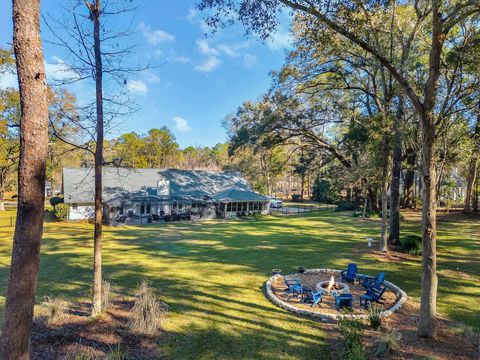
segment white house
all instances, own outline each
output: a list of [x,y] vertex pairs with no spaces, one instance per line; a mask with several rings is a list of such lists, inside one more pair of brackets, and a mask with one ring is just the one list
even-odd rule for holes
[[[253,191],[242,176],[236,172],[219,172],[164,169],[136,169],[103,167],[103,199],[106,206],[104,210],[109,214],[109,219],[123,219],[127,217],[146,217],[163,218],[167,216],[182,214],[196,215],[202,218],[228,218],[242,215],[259,214],[269,214],[269,199],[264,196]],[[65,203],[70,205],[69,220],[78,220],[92,218],[94,211],[94,168],[64,168],[63,173],[63,190]]]

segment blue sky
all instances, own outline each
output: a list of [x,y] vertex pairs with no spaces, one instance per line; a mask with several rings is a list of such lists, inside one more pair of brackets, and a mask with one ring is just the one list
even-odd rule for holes
[[[134,33],[129,41],[136,44],[135,55],[132,61],[149,62],[157,66],[146,71],[133,74],[127,85],[131,95],[136,101],[139,111],[120,122],[112,136],[122,132],[135,131],[142,134],[154,127],[166,126],[171,129],[182,147],[202,145],[211,146],[226,140],[226,135],[221,123],[225,116],[233,112],[246,100],[255,100],[267,90],[270,84],[269,72],[280,68],[284,61],[285,49],[289,47],[288,21],[281,25],[272,39],[264,43],[252,36],[245,38],[243,29],[238,25],[221,30],[213,36],[205,37],[206,28],[201,14],[194,9],[195,1],[146,0],[140,3],[140,9],[135,12],[132,27]],[[65,67],[66,55],[60,47],[45,42],[44,51],[48,79],[62,76]],[[10,2],[2,1],[0,7],[0,45],[6,48],[11,44],[12,30]],[[80,101],[93,95],[93,84],[88,81],[70,88]],[[42,0],[43,15],[60,16],[59,4],[69,2],[58,0]],[[4,76],[0,81],[0,88],[15,84],[14,76]],[[46,26],[42,25],[42,35],[44,39],[53,40]]]

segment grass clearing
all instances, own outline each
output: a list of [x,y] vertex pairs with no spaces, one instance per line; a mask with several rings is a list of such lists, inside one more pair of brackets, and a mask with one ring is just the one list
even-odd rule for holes
[[[263,295],[263,285],[273,268],[281,268],[285,273],[294,272],[297,267],[313,268],[321,267],[342,268],[352,261],[358,262],[360,272],[374,274],[385,269],[387,279],[396,283],[416,300],[420,294],[420,257],[411,257],[405,262],[383,261],[372,254],[357,250],[366,246],[365,237],[378,238],[379,221],[355,219],[350,214],[326,211],[285,217],[270,216],[226,222],[184,223],[106,228],[103,254],[104,276],[117,285],[119,293],[132,294],[143,279],[147,280],[169,306],[169,315],[165,323],[162,338],[162,348],[166,358],[197,359],[221,358],[226,359],[250,358],[285,359],[323,358],[326,341],[321,323],[296,317],[271,304]],[[439,293],[438,298],[439,311],[476,329],[480,330],[480,319],[477,300],[480,296],[480,222],[459,218],[454,221],[439,221],[438,246]],[[84,223],[46,223],[42,250],[41,265],[37,296],[38,303],[45,296],[62,296],[71,301],[89,299],[92,261],[92,225]],[[0,239],[0,310],[3,314],[4,299],[10,259],[12,228],[2,228]],[[401,227],[404,233],[419,233],[420,223],[407,216]]]

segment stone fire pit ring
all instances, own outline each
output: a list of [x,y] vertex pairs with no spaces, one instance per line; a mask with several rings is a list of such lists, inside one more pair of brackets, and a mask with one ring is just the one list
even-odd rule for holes
[[[277,297],[272,290],[272,285],[282,274],[276,274],[266,281],[266,294],[269,300],[283,309],[299,315],[307,316],[326,321],[337,320],[346,315],[339,312],[337,314],[325,313],[308,309],[300,308],[292,304]],[[384,283],[388,291],[391,291],[396,297],[395,303],[389,308],[384,310],[385,317],[387,317],[399,310],[408,298],[407,294],[400,288],[396,285],[386,280]],[[303,275],[312,274],[325,274],[326,278],[330,274],[336,274],[337,276],[341,276],[341,270],[333,269],[309,269],[304,271]],[[359,318],[364,319],[368,318],[368,314],[352,314],[353,318]],[[291,276],[295,277],[301,274],[290,274],[287,276]],[[316,285],[319,286],[322,282],[321,282]],[[362,274],[357,274],[361,276]]]

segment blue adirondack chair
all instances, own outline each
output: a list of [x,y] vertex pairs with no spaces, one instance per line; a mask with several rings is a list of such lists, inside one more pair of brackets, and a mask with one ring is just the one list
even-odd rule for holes
[[362,278],[362,285],[363,285],[365,289],[372,289],[378,291],[380,291],[384,283],[385,278],[385,274],[384,272],[380,272],[377,276],[378,277],[368,277],[366,276]]
[[335,304],[338,310],[345,307],[352,308],[353,299],[352,294],[340,294],[340,295],[335,291],[333,291],[332,294],[335,300]]
[[316,293],[314,293],[313,289],[309,286],[303,286],[302,302],[307,304],[311,304],[312,307],[319,304],[322,300],[323,295],[323,291],[320,291]]
[[348,263],[347,269],[341,272],[342,282],[352,282],[352,283],[356,280],[357,274],[357,265],[354,263],[350,263],[349,265]]
[[367,289],[366,293],[361,295],[360,298],[360,306],[362,306],[366,309],[368,308],[368,304],[372,302],[376,302],[382,304],[383,302],[381,301],[384,293],[386,291],[386,287],[383,285],[379,290],[369,289]]
[[282,277],[284,280],[286,287],[287,285],[286,293],[292,295],[301,295],[303,292],[303,288],[300,280],[296,278],[291,279],[287,279],[283,274]]

